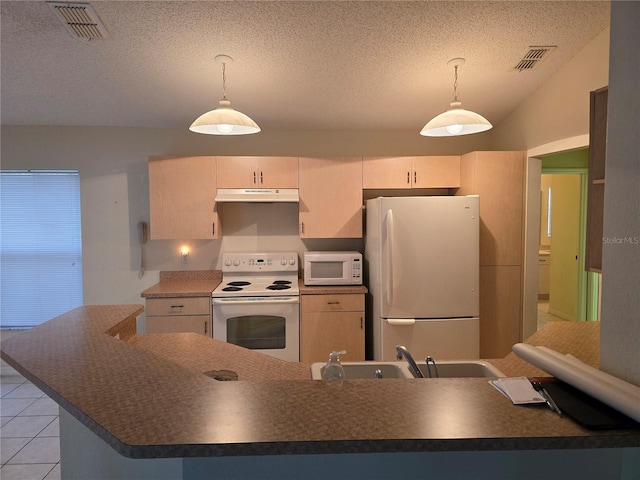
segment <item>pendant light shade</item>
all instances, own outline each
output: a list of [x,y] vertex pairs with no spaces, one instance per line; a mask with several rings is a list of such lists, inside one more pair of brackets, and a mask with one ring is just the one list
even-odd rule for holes
[[226,135],[238,135],[258,133],[261,130],[255,122],[248,116],[230,107],[230,101],[223,99],[219,103],[219,107],[203,114],[194,121],[189,129],[194,132],[203,134]]
[[226,55],[219,55],[215,57],[216,63],[222,64],[223,78],[223,97],[219,102],[218,108],[205,113],[196,119],[188,129],[197,133],[216,135],[243,135],[257,133],[261,131],[260,127],[248,116],[234,109],[230,106],[230,102],[226,97],[226,64],[232,62],[232,58]]
[[492,128],[491,123],[479,114],[462,108],[461,102],[458,101],[457,82],[457,71],[459,66],[464,64],[465,60],[461,58],[457,58],[448,62],[448,65],[453,65],[455,70],[454,77],[454,100],[450,105],[450,109],[445,112],[438,115],[428,122],[423,128],[420,133],[420,135],[434,137],[453,136],[457,136],[477,133],[486,131]]

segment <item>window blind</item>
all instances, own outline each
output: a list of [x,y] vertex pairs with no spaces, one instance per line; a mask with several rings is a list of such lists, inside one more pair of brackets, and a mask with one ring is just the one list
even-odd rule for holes
[[79,172],[75,171],[4,171],[0,172],[0,257],[1,262],[0,305],[0,327],[5,328],[28,328],[39,324],[83,304],[82,271],[82,256]]

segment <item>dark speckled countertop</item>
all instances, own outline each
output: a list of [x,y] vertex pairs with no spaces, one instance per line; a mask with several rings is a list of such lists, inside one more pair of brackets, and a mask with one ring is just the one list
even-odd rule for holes
[[[223,274],[218,270],[208,270],[204,271],[164,271],[160,272],[160,282],[141,292],[141,297],[145,298],[184,297],[195,297],[208,296],[217,287],[221,280]],[[366,294],[368,291],[366,287],[362,285],[344,286],[306,286],[301,278],[298,286],[301,295],[338,294]]]
[[338,294],[365,294],[369,291],[365,286],[361,285],[341,286],[305,286],[301,280],[299,286],[300,294],[303,295]]
[[[139,458],[366,452],[393,452],[597,448],[640,446],[640,431],[623,430],[589,431],[545,408],[515,406],[482,379],[356,380],[329,382],[306,380],[309,366],[288,363],[205,337],[186,334],[134,335],[135,318],[143,311],[140,305],[83,306],[3,342],[1,357],[122,455]],[[231,368],[247,381],[217,381],[203,374],[203,370]],[[550,323],[548,339],[559,336]]]
[[213,290],[219,285],[222,276],[221,271],[215,270],[208,270],[204,271],[160,271],[160,282],[145,290],[141,293],[141,297],[146,298],[189,297],[195,297],[210,296]]

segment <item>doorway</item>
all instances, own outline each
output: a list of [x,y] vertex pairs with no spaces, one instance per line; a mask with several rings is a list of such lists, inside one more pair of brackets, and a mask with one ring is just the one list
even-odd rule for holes
[[539,269],[539,311],[547,314],[547,320],[583,320],[585,307],[584,270],[583,225],[582,198],[584,193],[585,174],[568,172],[552,173],[544,172],[541,179],[543,205],[541,209],[541,231]]
[[585,271],[584,264],[586,237],[586,204],[587,180],[588,148],[546,156],[542,158],[540,243],[538,295],[538,329],[548,321],[573,321],[596,320],[592,313],[597,310],[598,294],[590,285],[599,281]]

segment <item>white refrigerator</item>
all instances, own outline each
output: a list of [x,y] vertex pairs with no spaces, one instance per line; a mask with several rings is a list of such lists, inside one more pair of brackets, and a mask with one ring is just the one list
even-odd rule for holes
[[444,359],[478,359],[479,352],[479,196],[434,196],[430,197],[380,197],[366,201],[365,265],[368,269],[368,285],[372,300],[371,318],[374,360],[396,360],[396,344],[405,345],[417,362],[429,355],[436,361]]

